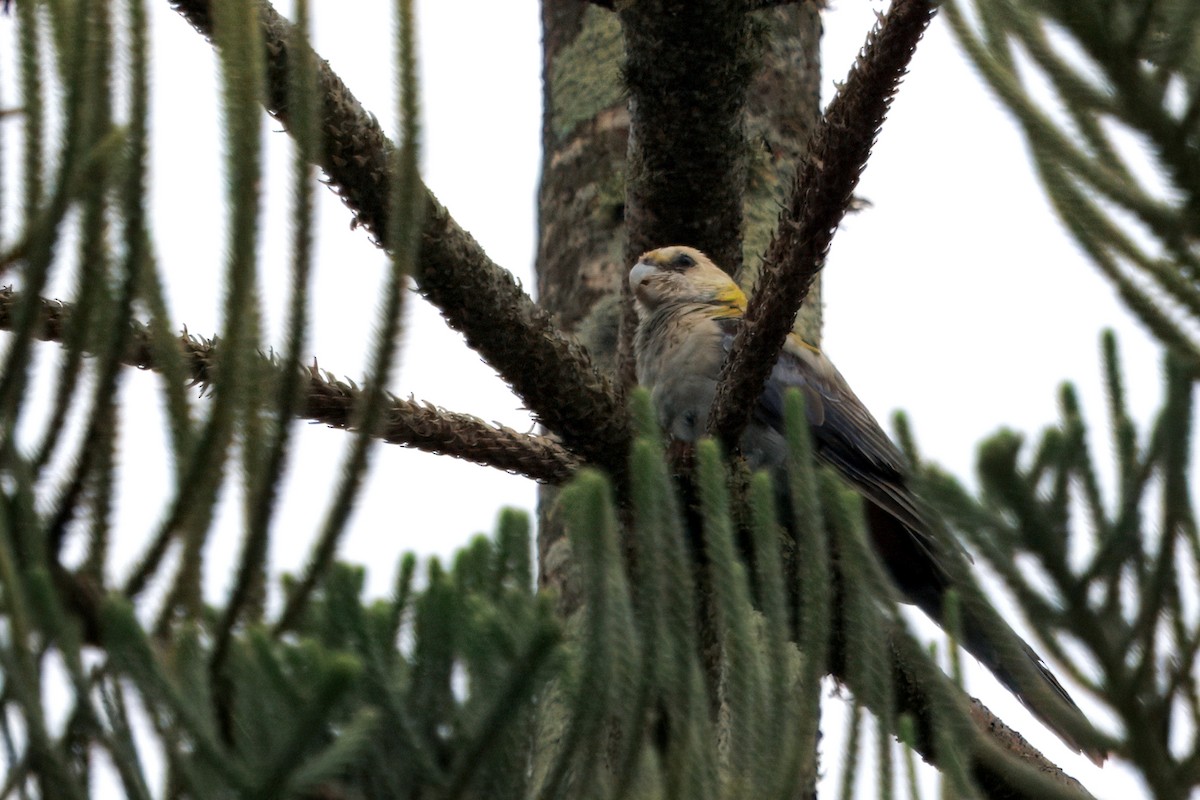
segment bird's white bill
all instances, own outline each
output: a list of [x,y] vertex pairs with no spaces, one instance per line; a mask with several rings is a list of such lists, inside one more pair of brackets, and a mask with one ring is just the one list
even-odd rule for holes
[[658,269],[656,266],[639,261],[630,271],[629,276],[630,287],[635,293],[643,282]]

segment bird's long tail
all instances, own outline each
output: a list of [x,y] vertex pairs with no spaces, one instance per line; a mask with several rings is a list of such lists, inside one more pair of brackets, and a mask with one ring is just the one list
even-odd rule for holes
[[[1064,716],[1074,715],[1078,723],[1087,723],[1087,719],[1066,690],[1034,650],[1002,621],[994,619],[991,626],[972,624],[972,620],[965,618],[963,628],[962,643],[965,649],[978,659],[1027,709],[1073,750],[1084,755],[1097,765],[1103,765],[1108,754],[1104,749],[1078,741],[1072,730],[1081,726],[1063,724]],[[1010,640],[1006,649],[995,645],[993,635],[997,626],[1002,626]],[[1010,664],[1010,658],[1022,658],[1026,663],[1015,667]]]
[[[990,608],[963,602],[961,644],[975,657],[1033,714],[1067,745],[1099,765],[1105,761],[1107,754],[1103,749],[1083,744],[1061,721],[1069,715],[1075,715],[1077,724],[1072,729],[1086,728],[1087,719],[1065,689],[1033,649]],[[873,503],[867,503],[867,515],[874,545],[893,580],[908,599],[945,628],[944,601],[946,591],[961,580],[971,580],[966,574],[952,580],[946,569],[955,554],[936,554],[930,551],[930,539],[916,534],[887,510]]]

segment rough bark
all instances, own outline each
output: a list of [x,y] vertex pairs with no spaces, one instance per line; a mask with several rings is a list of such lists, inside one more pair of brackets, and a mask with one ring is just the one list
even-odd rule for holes
[[581,330],[597,364],[610,367],[615,347],[604,347],[606,323],[602,314],[589,318],[594,306],[619,288],[625,269],[622,249],[625,210],[624,167],[629,125],[629,116],[620,71],[624,56],[623,36],[615,16],[592,5],[571,0],[547,0],[543,4],[544,57],[543,86],[543,161],[539,197],[537,280],[540,303],[553,313],[565,331]]
[[[374,435],[382,441],[461,459],[555,485],[567,482],[579,467],[579,461],[553,437],[527,434],[412,399],[389,397]],[[361,406],[363,390],[350,381],[340,379],[317,365],[281,364],[263,354],[258,367],[278,381],[286,368],[302,371],[303,398],[296,410],[297,418],[349,430],[355,425],[355,409]],[[202,393],[208,390],[220,345],[211,340],[184,333],[175,340],[187,366],[189,382]],[[37,297],[36,320],[32,334],[40,340],[64,343],[79,306]],[[117,356],[119,363],[145,370],[162,370],[148,327],[136,321],[130,324],[126,343]],[[0,330],[13,330],[17,310],[25,298],[10,288],[0,288]]]
[[[819,119],[819,14],[810,3],[746,15],[739,2],[635,4],[614,15],[582,0],[543,0],[544,86],[543,167],[539,198],[538,290],[540,302],[589,349],[593,360],[623,388],[631,383],[632,365],[628,348],[633,314],[625,278],[633,259],[643,250],[669,243],[690,243],[711,253],[728,270],[752,281],[786,198],[796,163]],[[542,513],[538,534],[539,582],[557,591],[560,611],[567,616],[579,608],[569,548],[551,513]],[[553,738],[565,708],[548,702],[541,716],[543,738]],[[819,302],[811,302],[803,333],[815,340],[819,335]],[[550,486],[542,490],[541,508],[551,510],[556,491]],[[638,142],[628,141],[633,120],[644,134]]]
[[[540,188],[537,275],[539,301],[566,330],[575,332],[599,368],[611,374],[622,364],[618,352],[621,325],[630,325],[631,307],[623,296],[630,252],[626,242],[626,159],[630,121],[628,98],[622,77],[626,41],[617,16],[583,0],[544,0],[542,5],[544,62],[543,168]],[[735,211],[742,229],[729,240],[738,247],[723,265],[733,272],[740,263],[743,285],[752,283],[771,238],[797,163],[819,119],[819,12],[813,4],[799,4],[743,15],[754,29],[759,63],[742,95],[745,109],[741,119],[728,123],[727,139],[732,154],[723,160],[737,175],[740,208]],[[796,328],[811,341],[820,341],[820,292],[815,286]],[[547,570],[547,554],[559,534],[543,525],[539,537],[543,582],[566,590],[555,570]],[[629,364],[624,364],[624,374],[616,374],[617,385],[628,384]],[[678,236],[687,236],[687,221],[681,221]]]
[[[755,284],[771,239],[778,227],[779,210],[785,204],[796,166],[805,154],[809,141],[820,122],[820,80],[819,47],[821,32],[820,14],[817,4],[804,2],[765,10],[753,15],[763,27],[761,61],[748,90],[745,123],[749,151],[743,210],[743,256],[738,281],[746,290]],[[821,337],[821,295],[819,278],[813,285],[796,321],[795,330],[807,340],[819,345]]]
[[617,6],[627,50],[625,73],[631,119],[626,188],[627,237],[624,253],[631,265],[642,252],[667,245],[688,244],[706,252],[715,262],[734,274],[741,268],[742,200],[746,177],[745,103],[760,48],[760,26],[754,25],[739,0],[646,0]]

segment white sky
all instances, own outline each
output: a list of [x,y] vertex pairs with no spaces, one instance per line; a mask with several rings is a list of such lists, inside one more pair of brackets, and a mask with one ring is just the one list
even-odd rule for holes
[[[873,207],[847,220],[834,242],[825,275],[825,348],[861,397],[884,423],[895,409],[907,410],[924,454],[972,483],[975,445],[1002,425],[1033,434],[1057,418],[1057,388],[1065,378],[1077,382],[1092,429],[1102,432],[1107,424],[1099,367],[1099,330],[1118,329],[1132,408],[1143,423],[1159,401],[1159,353],[1062,231],[1026,163],[1024,146],[1014,126],[959,53],[944,22],[936,21],[918,52],[858,191]],[[531,287],[540,130],[540,17],[535,0],[419,2],[425,182],[491,256]],[[215,66],[211,47],[161,0],[150,0],[154,52],[152,229],[175,320],[197,333],[218,331],[225,229]],[[341,555],[369,566],[371,591],[386,592],[401,551],[447,556],[474,534],[491,530],[501,505],[535,509],[535,486],[524,479],[398,447],[380,447]],[[361,379],[386,260],[361,232],[349,231],[349,216],[331,192],[320,190],[311,352],[328,371]],[[411,294],[403,351],[392,391],[528,430],[530,421],[510,392],[429,306]],[[390,3],[379,0],[314,1],[317,50],[389,131],[395,129]],[[153,375],[127,375],[125,432],[140,444],[125,453],[119,527],[122,552],[132,555],[153,527],[172,486]],[[302,424],[271,551],[278,569],[298,569],[321,518],[349,436]],[[289,139],[263,117],[268,154],[261,287],[277,349],[286,289]],[[1133,773],[1116,764],[1101,771],[1071,754],[978,669],[967,680],[990,706],[1102,799],[1145,796]],[[843,0],[825,14],[825,100],[842,77],[883,3]],[[211,564],[235,557],[240,507],[227,495]],[[827,721],[826,769],[835,775],[843,706],[830,703],[834,719]],[[13,103],[11,60],[0,63],[5,104]],[[207,588],[217,597],[228,585],[229,573],[216,568]],[[1109,455],[1103,435],[1095,435],[1097,461]]]

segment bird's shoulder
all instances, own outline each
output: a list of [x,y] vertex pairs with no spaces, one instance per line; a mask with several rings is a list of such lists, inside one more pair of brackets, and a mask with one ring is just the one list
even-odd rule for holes
[[820,349],[791,333],[787,339],[768,381],[759,405],[759,412],[770,425],[782,430],[784,397],[789,388],[799,389],[805,400],[807,418],[819,449],[835,448],[852,461],[866,461],[875,469],[902,474],[905,470],[905,459],[864,404],[859,399],[833,363]]
[[[784,402],[787,389],[796,388],[804,397],[807,420],[819,451],[835,451],[826,453],[854,468],[898,476],[906,471],[905,459],[829,358],[818,348],[792,332],[787,338],[754,411],[755,421],[782,432],[784,421]],[[723,351],[728,352],[741,324],[740,317],[714,319],[721,332]]]

